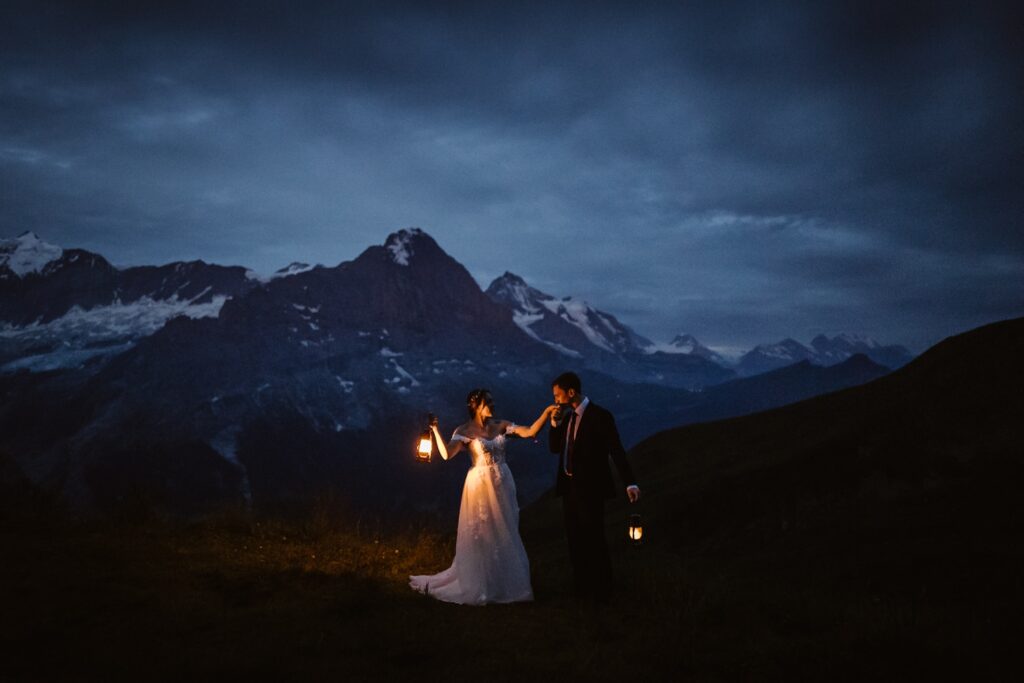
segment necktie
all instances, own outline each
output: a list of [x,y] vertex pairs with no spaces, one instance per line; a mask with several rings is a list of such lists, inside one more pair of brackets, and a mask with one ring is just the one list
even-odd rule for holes
[[566,452],[565,471],[568,476],[572,476],[573,470],[573,458],[575,439],[575,426],[577,414],[574,410],[569,421],[566,436]]

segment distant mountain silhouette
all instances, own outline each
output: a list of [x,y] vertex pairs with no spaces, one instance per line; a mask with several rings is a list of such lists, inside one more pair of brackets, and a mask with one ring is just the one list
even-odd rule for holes
[[710,387],[696,396],[700,398],[695,404],[681,411],[678,416],[678,424],[682,425],[742,415],[785,405],[833,391],[866,383],[889,373],[889,369],[871,361],[866,355],[858,354],[841,363],[826,367],[817,366],[806,360],[786,367],[751,377],[735,380]]
[[727,357],[703,344],[693,334],[680,334],[675,337],[666,345],[653,347],[657,350],[664,351],[668,353],[677,353],[698,356],[706,359],[724,367],[729,367],[733,364]]
[[883,345],[864,335],[840,334],[831,338],[819,333],[808,346],[789,338],[773,344],[760,344],[741,356],[737,362],[736,369],[741,376],[753,376],[802,361],[809,361],[817,365],[825,366],[837,364],[859,354],[866,356],[876,363],[891,369],[900,368],[913,358],[913,354],[901,345]]

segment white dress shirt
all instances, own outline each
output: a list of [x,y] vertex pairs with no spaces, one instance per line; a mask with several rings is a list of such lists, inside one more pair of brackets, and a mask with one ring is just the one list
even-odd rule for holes
[[583,414],[589,404],[589,397],[584,397],[580,404],[573,410],[576,414],[572,438],[575,440]]

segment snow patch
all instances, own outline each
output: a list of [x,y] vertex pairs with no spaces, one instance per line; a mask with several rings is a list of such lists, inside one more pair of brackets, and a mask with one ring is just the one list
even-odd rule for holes
[[420,386],[420,382],[412,375],[408,372],[394,360],[392,361],[395,371],[400,375],[394,379],[395,382],[403,380],[403,379],[409,382],[412,387]]
[[546,340],[542,338],[532,329],[531,325],[544,318],[544,313],[529,313],[513,312],[513,320],[517,326],[533,339],[546,345],[564,355],[575,358],[580,358],[581,354],[558,343]]
[[537,313],[541,310],[535,303],[531,294],[531,289],[522,278],[507,272],[499,281],[498,290],[499,295],[506,297],[513,303],[518,311],[525,314]]
[[129,303],[117,302],[85,310],[76,305],[61,317],[45,323],[36,322],[23,326],[0,324],[0,339],[26,349],[50,346],[54,350],[8,363],[13,369],[24,368],[36,372],[59,368],[79,367],[88,359],[96,356],[116,354],[131,347],[131,343],[114,346],[108,344],[133,340],[153,334],[172,318],[181,315],[196,319],[217,316],[229,296],[219,295],[204,303],[192,303],[210,290],[206,289],[191,299],[180,299],[175,295],[167,299],[155,300],[147,296]]
[[422,231],[418,228],[413,228],[409,229],[403,229],[390,235],[384,245],[391,255],[391,260],[398,265],[404,266],[408,266],[412,257],[415,253],[412,246],[414,239],[422,235]]
[[0,239],[0,266],[5,266],[20,278],[28,274],[41,272],[46,265],[60,258],[63,253],[63,249],[57,246],[43,241],[34,232],[26,232],[16,238],[10,239]]
[[866,346],[867,348],[874,349],[880,348],[881,344],[874,339],[866,335],[855,333],[840,333],[834,337],[831,341],[842,341],[852,346]]
[[0,367],[0,374],[8,374],[23,370],[31,372],[41,372],[82,367],[88,361],[97,357],[117,355],[133,347],[135,343],[122,344],[98,348],[76,349],[61,349],[51,352],[24,357],[9,362]]
[[314,265],[298,262],[293,262],[287,266],[276,271],[269,275],[262,275],[250,269],[246,270],[245,274],[248,279],[256,281],[265,284],[277,279],[291,276],[310,271],[318,267],[319,264]]
[[225,295],[214,296],[209,302],[197,304],[192,302],[207,292],[208,288],[194,298],[182,300],[175,295],[167,299],[155,300],[147,296],[129,303],[117,303],[85,309],[75,305],[61,317],[43,324],[35,323],[20,327],[9,325],[0,328],[0,338],[51,337],[63,340],[84,338],[94,342],[99,340],[127,336],[143,336],[151,334],[162,327],[170,319],[181,314],[191,318],[218,317],[222,307],[229,297]]
[[729,346],[710,346],[706,347],[728,362],[733,364],[737,363],[742,356],[750,350],[743,347]]
[[[590,313],[594,310],[584,301],[567,297],[561,300],[553,299],[544,300],[539,302],[551,312],[580,329],[591,343],[604,350],[614,353],[614,349],[608,342],[607,338],[593,328],[590,324]],[[602,321],[609,327],[608,321]]]

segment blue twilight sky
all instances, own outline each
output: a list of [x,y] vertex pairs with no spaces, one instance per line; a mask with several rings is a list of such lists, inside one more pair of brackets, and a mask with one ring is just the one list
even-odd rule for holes
[[5,2],[0,9],[0,238],[32,230],[50,242],[98,251],[120,266],[196,258],[269,272],[296,260],[336,265],[401,227],[420,226],[484,285],[508,269],[550,294],[580,296],[659,342],[686,331],[711,344],[745,346],[789,336],[805,341],[818,332],[858,331],[919,350],[945,336],[996,319],[1024,315],[1024,168],[1024,59],[1020,23],[997,3],[885,2],[777,3],[507,3],[190,3]]

